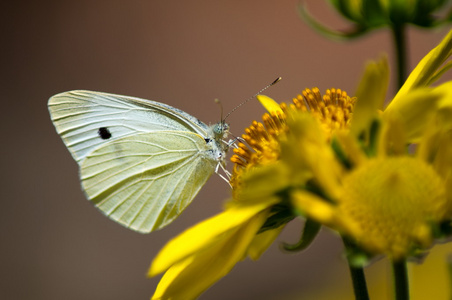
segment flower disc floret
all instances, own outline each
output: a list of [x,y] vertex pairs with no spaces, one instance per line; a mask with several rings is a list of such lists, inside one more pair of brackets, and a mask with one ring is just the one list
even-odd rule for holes
[[338,201],[338,209],[344,220],[355,222],[359,231],[354,237],[358,244],[362,243],[365,247],[378,253],[386,253],[395,258],[404,257],[409,249],[413,249],[414,243],[425,248],[430,245],[432,238],[430,223],[441,221],[447,209],[447,200],[445,194],[444,181],[435,171],[432,167],[421,160],[407,156],[397,156],[383,159],[372,159],[363,164],[345,176],[342,182],[343,188]]
[[[346,129],[349,127],[356,98],[348,96],[347,92],[336,88],[327,89],[324,95],[321,94],[319,88],[304,89],[301,94],[292,99],[292,103],[288,106],[285,102],[278,105],[271,99],[265,96],[265,101],[272,101],[270,105],[262,104],[270,111],[262,116],[262,122],[253,121],[251,126],[245,129],[245,133],[241,137],[246,143],[239,143],[238,148],[234,149],[234,154],[230,160],[235,164],[232,178],[230,182],[233,188],[237,188],[241,174],[247,169],[270,164],[278,160],[280,156],[280,139],[289,129],[286,122],[286,118],[293,113],[300,112],[308,112],[315,117],[324,131],[328,139],[335,130]],[[268,107],[277,107],[277,111]]]

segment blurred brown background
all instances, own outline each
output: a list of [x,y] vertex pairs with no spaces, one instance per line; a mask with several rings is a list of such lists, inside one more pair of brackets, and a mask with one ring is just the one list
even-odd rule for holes
[[[77,166],[55,131],[47,110],[47,98],[59,92],[75,89],[88,89],[140,97],[164,102],[188,112],[207,123],[219,121],[220,113],[213,99],[220,98],[226,112],[281,75],[284,80],[265,93],[279,101],[289,100],[306,87],[318,86],[322,90],[332,87],[342,88],[353,94],[366,60],[388,53],[392,61],[391,39],[388,31],[383,30],[349,43],[339,43],[328,40],[314,32],[299,19],[295,8],[298,1],[123,1],[30,1],[26,4],[10,1],[2,8],[1,87],[2,107],[0,120],[2,129],[0,236],[0,299],[149,299],[160,278],[146,279],[145,274],[152,259],[165,242],[189,226],[220,211],[222,204],[229,196],[228,186],[217,176],[213,176],[192,204],[178,220],[163,230],[147,235],[142,235],[128,230],[104,217],[85,198],[80,188]],[[200,299],[291,299],[301,295],[307,300],[314,289],[327,289],[339,277],[344,277],[348,289],[348,271],[341,259],[341,242],[330,232],[324,232],[306,252],[294,255],[282,253],[277,246],[281,241],[296,242],[302,222],[293,222],[259,262],[243,261],[227,276],[206,292]],[[442,39],[448,28],[431,32],[410,28],[409,39],[411,67]],[[239,135],[253,119],[259,119],[264,109],[252,101],[232,114],[228,121],[234,135]],[[342,29],[347,25],[322,1],[309,1],[311,10],[325,22]]]

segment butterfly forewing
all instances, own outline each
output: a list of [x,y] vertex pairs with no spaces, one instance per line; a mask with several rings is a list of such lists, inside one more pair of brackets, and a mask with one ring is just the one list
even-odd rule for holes
[[205,141],[202,137],[194,133],[178,131],[163,131],[137,134],[115,140],[97,148],[88,155],[81,164],[81,175],[82,185],[89,199],[103,212],[114,220],[129,228],[145,233],[161,228],[178,216],[191,201],[214,171],[217,161],[210,153]]
[[49,110],[56,129],[77,162],[81,162],[90,152],[100,145],[112,140],[143,132],[167,130],[184,131],[194,132],[205,137],[207,133],[208,127],[197,119],[182,111],[161,103],[137,98],[90,91],[70,91],[53,96],[49,101]]

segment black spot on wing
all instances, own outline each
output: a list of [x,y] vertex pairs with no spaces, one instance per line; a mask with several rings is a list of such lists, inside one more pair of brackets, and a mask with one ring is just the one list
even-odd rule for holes
[[101,139],[107,140],[105,139],[110,139],[112,135],[111,134],[107,127],[101,127],[100,129],[99,127],[98,134]]

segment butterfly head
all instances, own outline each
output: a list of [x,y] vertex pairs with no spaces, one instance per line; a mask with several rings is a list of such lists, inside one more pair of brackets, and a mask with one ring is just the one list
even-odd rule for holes
[[211,145],[212,149],[211,154],[219,164],[224,165],[224,161],[226,156],[226,154],[229,148],[229,143],[225,141],[229,133],[229,125],[222,121],[210,126],[210,131],[207,138],[205,138],[207,144]]
[[212,126],[212,130],[213,136],[216,141],[221,141],[225,139],[228,136],[229,132],[229,124],[226,123],[222,121]]

